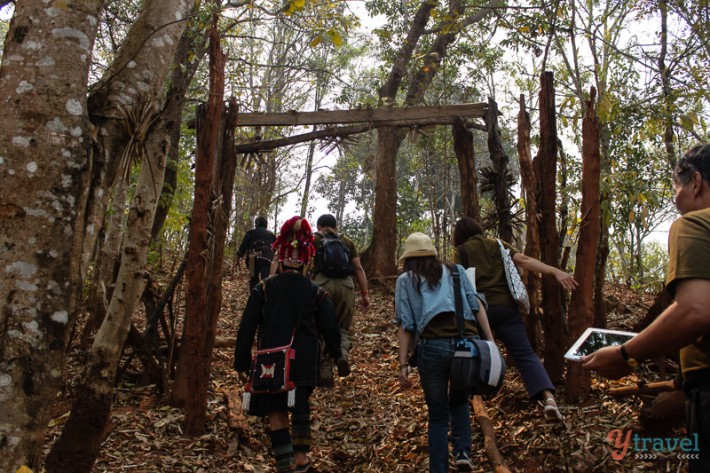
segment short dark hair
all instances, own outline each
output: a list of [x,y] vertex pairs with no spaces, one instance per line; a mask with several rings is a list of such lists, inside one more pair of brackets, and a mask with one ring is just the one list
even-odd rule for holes
[[266,218],[262,216],[257,216],[259,217],[256,217],[254,222],[255,228],[263,227],[266,228],[268,224],[267,220]]
[[465,216],[458,220],[455,225],[453,238],[454,240],[454,246],[458,246],[462,244],[470,238],[476,235],[483,235],[483,230],[481,224],[477,221],[470,217]]
[[686,152],[676,165],[673,176],[674,181],[683,185],[688,184],[694,172],[700,172],[703,180],[707,181],[710,185],[710,144],[696,145]]
[[321,227],[325,227],[336,228],[337,226],[337,222],[335,217],[331,214],[323,214],[318,218],[317,222],[317,226]]

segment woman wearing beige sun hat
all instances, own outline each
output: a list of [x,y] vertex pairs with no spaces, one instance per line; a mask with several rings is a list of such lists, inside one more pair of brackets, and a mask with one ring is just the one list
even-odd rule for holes
[[402,387],[410,387],[408,355],[414,333],[418,334],[420,339],[417,351],[416,360],[428,410],[428,441],[431,473],[447,473],[449,462],[448,433],[450,424],[456,465],[459,471],[472,471],[474,466],[470,459],[472,441],[468,394],[449,387],[449,369],[454,353],[454,347],[459,335],[456,319],[452,271],[459,271],[465,323],[464,337],[472,338],[480,335],[492,340],[485,309],[480,302],[484,300],[474,289],[460,265],[446,265],[439,260],[437,251],[429,237],[423,233],[414,232],[406,240],[403,254],[400,258],[404,271],[396,280],[395,305],[399,344],[399,379]]

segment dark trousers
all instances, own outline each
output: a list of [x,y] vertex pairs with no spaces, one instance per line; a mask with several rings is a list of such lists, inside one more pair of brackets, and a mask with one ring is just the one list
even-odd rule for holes
[[689,462],[689,473],[710,473],[710,383],[705,383],[697,387],[688,386],[686,382],[686,425],[689,438],[694,442],[697,434],[697,441],[700,452],[688,452],[692,454],[699,453],[699,459],[692,456]]
[[265,258],[261,258],[257,256],[253,260],[253,268],[251,268],[251,276],[249,281],[250,289],[253,289],[260,280],[266,279],[269,275],[271,265],[271,261]]
[[539,398],[544,390],[555,391],[555,387],[536,353],[534,352],[527,336],[523,319],[517,307],[505,305],[490,305],[487,312],[490,326],[496,338],[503,342],[508,352],[513,358],[526,387],[529,397],[535,399]]

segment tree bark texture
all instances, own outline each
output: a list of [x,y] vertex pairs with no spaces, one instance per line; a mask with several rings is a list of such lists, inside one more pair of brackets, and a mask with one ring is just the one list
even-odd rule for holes
[[52,405],[63,382],[64,351],[71,332],[81,288],[79,257],[85,236],[84,204],[92,162],[91,150],[92,136],[87,112],[86,93],[89,64],[102,5],[102,1],[80,0],[57,8],[42,1],[26,0],[17,3],[5,41],[0,72],[0,90],[3,118],[0,122],[0,260],[0,428],[0,471],[15,472],[22,464],[38,472],[43,454],[42,447]]
[[[596,252],[600,235],[601,210],[600,205],[600,127],[596,112],[596,89],[592,86],[582,125],[582,166],[582,194],[580,231],[576,254],[575,277],[580,285],[572,293],[568,315],[569,336],[571,340],[576,340],[594,321],[594,284]],[[567,384],[566,396],[568,400],[584,400],[589,396],[591,389],[591,372],[582,369],[579,363],[568,363]]]
[[513,234],[509,183],[511,175],[508,166],[509,159],[504,150],[501,136],[498,124],[498,112],[497,103],[491,98],[488,99],[488,109],[486,117],[487,134],[488,138],[487,140],[493,171],[493,198],[496,211],[498,226],[498,234],[501,239],[507,242],[513,243]]
[[[557,267],[559,256],[559,236],[556,225],[556,187],[557,153],[556,112],[554,90],[554,78],[552,72],[544,72],[541,77],[540,106],[540,150],[533,163],[539,187],[538,207],[540,214],[540,226],[541,260],[550,266]],[[561,289],[553,275],[542,275],[543,308],[543,322],[545,346],[544,353],[544,365],[554,383],[562,379],[564,369],[563,354],[566,349],[567,339],[562,311]]]
[[115,58],[100,80],[91,87],[88,104],[90,119],[96,130],[96,138],[89,201],[87,205],[87,235],[83,250],[82,265],[85,270],[93,253],[98,233],[101,229],[111,189],[117,179],[125,178],[127,157],[131,155],[128,149],[131,144],[130,138],[138,127],[142,127],[146,142],[150,140],[151,125],[145,121],[150,112],[157,110],[163,98],[165,81],[175,56],[175,51],[184,30],[187,18],[195,3],[184,0],[146,0],[138,17],[128,33]]
[[[540,260],[539,212],[537,204],[538,194],[537,180],[534,173],[531,155],[531,127],[530,116],[526,109],[524,95],[521,95],[519,101],[520,107],[518,115],[518,138],[517,147],[521,179],[521,183],[526,209],[526,242],[524,250],[525,255]],[[529,296],[531,310],[525,319],[527,335],[533,348],[536,352],[539,345],[539,333],[538,326],[540,317],[539,308],[540,304],[539,291],[539,280],[537,274],[527,271],[523,271],[522,278],[524,282]]]
[[124,226],[124,217],[127,204],[128,182],[121,180],[114,188],[110,215],[106,217],[106,222],[98,240],[96,257],[88,299],[86,303],[88,316],[81,338],[81,347],[89,347],[94,333],[104,320],[116,277]]
[[207,34],[203,31],[198,31],[196,25],[197,21],[193,21],[180,38],[174,57],[169,81],[170,85],[165,96],[165,104],[159,119],[165,124],[162,126],[170,126],[171,144],[167,162],[163,189],[151,232],[151,238],[155,240],[165,222],[171,206],[174,193],[177,188],[177,182],[180,156],[179,151],[179,142],[181,134],[182,114],[185,98],[188,88],[207,49]]
[[[205,360],[205,351],[211,352],[217,319],[210,314],[210,296],[214,295],[213,280],[210,276],[218,245],[211,215],[213,189],[217,148],[222,121],[224,89],[224,72],[225,56],[220,47],[220,40],[215,21],[210,34],[210,94],[206,106],[198,108],[198,149],[195,170],[195,194],[191,222],[188,254],[186,312],[184,343],[179,356],[177,376],[174,394],[185,400],[185,435],[201,435],[205,428],[205,411],[209,378],[209,360]],[[221,272],[221,261],[219,267],[212,270]]]
[[222,128],[222,145],[214,171],[212,187],[217,199],[210,212],[210,220],[214,243],[208,267],[206,294],[207,304],[204,311],[205,320],[199,347],[194,350],[187,345],[183,349],[189,353],[196,353],[198,358],[190,360],[195,369],[187,371],[194,374],[197,379],[187,384],[191,386],[197,386],[198,390],[188,391],[185,407],[185,416],[186,432],[195,434],[204,433],[205,428],[212,356],[217,330],[217,324],[222,302],[222,281],[225,245],[231,207],[236,161],[234,151],[234,127],[237,117],[237,103],[232,99],[223,113]]
[[475,152],[473,144],[473,133],[467,129],[463,119],[457,119],[452,127],[453,141],[460,176],[461,188],[461,195],[463,210],[463,215],[470,217],[480,222],[480,206],[475,161]]
[[[162,187],[169,144],[169,134],[154,133],[153,140],[143,148],[141,170],[129,210],[121,256],[121,264],[107,313],[93,343],[82,385],[81,393],[74,404],[67,423],[47,458],[47,469],[48,473],[71,472],[90,472],[99,453],[104,431],[110,414],[112,392],[123,347],[129,331],[133,314],[145,287],[145,273],[150,242],[150,234]],[[87,437],[96,438],[98,442],[86,442]]]

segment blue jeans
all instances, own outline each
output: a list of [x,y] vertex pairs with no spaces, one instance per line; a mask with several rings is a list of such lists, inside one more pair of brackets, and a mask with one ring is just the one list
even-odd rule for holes
[[428,410],[428,443],[430,462],[430,473],[448,473],[449,456],[448,439],[449,423],[451,426],[451,437],[455,453],[463,451],[470,455],[472,440],[469,406],[469,396],[461,391],[450,388],[449,381],[449,370],[454,352],[455,339],[444,338],[440,339],[422,339],[418,350],[417,365]]

